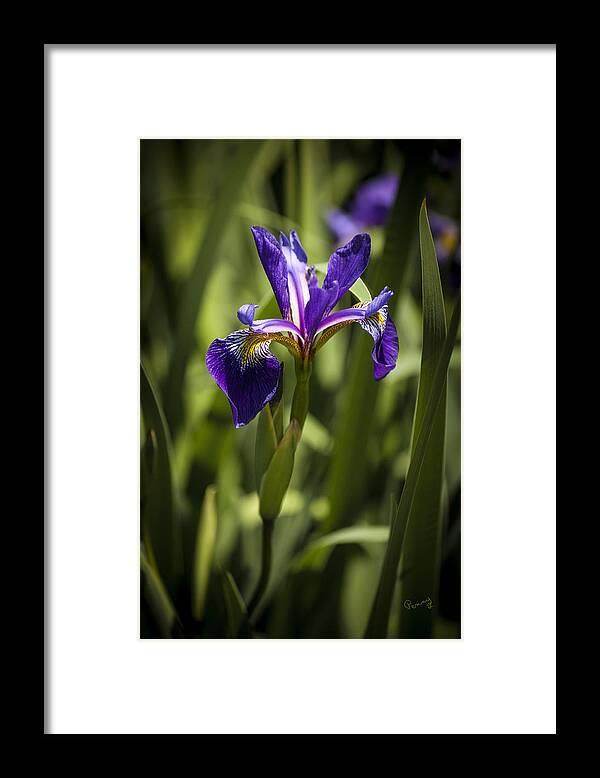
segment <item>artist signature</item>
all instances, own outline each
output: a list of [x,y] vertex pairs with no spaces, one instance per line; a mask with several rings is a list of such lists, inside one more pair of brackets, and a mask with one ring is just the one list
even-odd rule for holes
[[427,598],[419,602],[413,602],[407,599],[403,603],[404,608],[409,609],[415,609],[421,606],[424,606],[431,610],[433,604],[431,598],[427,596]]

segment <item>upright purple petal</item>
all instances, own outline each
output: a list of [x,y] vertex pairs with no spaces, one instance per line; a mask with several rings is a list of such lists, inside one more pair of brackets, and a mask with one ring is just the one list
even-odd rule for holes
[[274,396],[278,387],[280,372],[280,363],[269,351],[270,339],[264,335],[257,334],[249,330],[237,330],[223,339],[215,339],[206,353],[206,365],[209,372],[222,391],[226,394],[231,406],[235,427],[243,426],[253,419]]
[[287,262],[279,243],[271,233],[261,227],[253,226],[251,229],[253,234],[260,260],[273,289],[274,294],[282,315],[285,319],[288,315],[290,306],[288,288],[288,273]]
[[291,248],[294,253],[298,259],[302,262],[306,264],[307,262],[307,256],[305,251],[303,247],[295,230],[291,230],[290,235],[290,240]]
[[361,233],[346,244],[335,251],[329,259],[327,274],[323,283],[323,289],[331,289],[334,285],[334,281],[338,283],[337,296],[326,313],[333,308],[338,301],[350,288],[366,269],[369,261],[371,246],[370,236],[366,233]]
[[312,340],[323,317],[326,311],[330,310],[338,296],[338,286],[337,281],[334,281],[332,286],[328,289],[318,287],[318,285],[309,286],[310,298],[306,305],[304,314],[306,331],[308,340]]

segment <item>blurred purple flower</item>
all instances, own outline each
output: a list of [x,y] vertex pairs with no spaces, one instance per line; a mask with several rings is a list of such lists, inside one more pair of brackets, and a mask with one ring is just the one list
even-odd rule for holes
[[[357,188],[348,212],[335,208],[327,213],[327,223],[337,242],[344,242],[357,233],[370,228],[385,225],[397,193],[400,178],[393,174],[386,174],[366,181]],[[445,263],[449,257],[459,250],[458,243],[459,232],[457,223],[449,217],[430,211],[429,219],[439,263]]]

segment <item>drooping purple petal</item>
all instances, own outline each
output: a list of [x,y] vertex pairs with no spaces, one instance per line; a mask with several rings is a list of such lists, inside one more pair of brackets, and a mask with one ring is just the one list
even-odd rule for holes
[[318,286],[318,279],[315,267],[310,265],[307,270],[306,279],[307,277],[307,282],[309,289],[315,286]]
[[337,311],[323,318],[317,326],[316,333],[319,333],[330,327],[346,322],[357,321],[362,320],[367,317],[371,317],[384,306],[394,293],[386,286],[373,300],[367,303],[362,303],[354,307]]
[[399,349],[398,337],[395,325],[388,311],[387,305],[385,305],[370,317],[366,317],[359,323],[362,328],[371,334],[375,343],[372,352],[372,357],[374,365],[374,378],[378,381],[385,377],[396,365]]
[[329,228],[338,242],[349,238],[361,231],[367,225],[358,225],[350,215],[339,209],[332,209],[326,215],[326,220]]
[[338,296],[338,285],[336,280],[329,289],[321,288],[317,285],[309,286],[310,298],[306,305],[304,315],[307,337],[309,341],[314,337],[326,311],[330,310]]
[[337,297],[325,313],[328,313],[361,275],[365,270],[369,261],[371,246],[370,236],[366,233],[361,233],[353,238],[346,244],[335,251],[329,259],[327,274],[323,283],[323,289],[331,289],[336,281],[338,285]]
[[250,229],[253,234],[260,260],[273,289],[274,294],[282,315],[285,319],[288,315],[290,307],[288,288],[288,273],[287,262],[280,245],[273,235],[262,227],[254,226]]
[[240,322],[251,327],[254,320],[255,311],[259,306],[255,304],[246,304],[241,306],[238,310],[237,315]]
[[223,339],[216,339],[210,346],[206,355],[206,365],[209,372],[219,387],[227,396],[231,406],[235,428],[243,426],[253,419],[274,396],[277,391],[280,373],[280,363],[269,351],[270,340],[249,330],[237,330]]

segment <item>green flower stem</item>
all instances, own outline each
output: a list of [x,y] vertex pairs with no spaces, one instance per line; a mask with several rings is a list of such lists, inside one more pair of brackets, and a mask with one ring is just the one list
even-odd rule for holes
[[[272,551],[272,537],[274,524],[276,516],[265,517],[261,514],[262,524],[262,557],[260,577],[255,591],[248,605],[247,610],[249,617],[254,612],[265,592],[268,584],[271,569]],[[308,411],[309,403],[309,385],[312,368],[312,362],[306,358],[296,361],[296,385],[292,401],[290,422],[295,419],[302,430]],[[289,483],[290,472],[286,478]],[[294,448],[297,443],[293,443]]]
[[296,361],[296,377],[297,381],[292,401],[291,412],[290,419],[296,419],[302,430],[308,412],[310,391],[309,390],[310,377],[312,372],[312,362],[305,359]]
[[272,537],[274,525],[274,520],[268,520],[262,519],[262,556],[261,571],[257,587],[247,608],[248,616],[251,616],[259,603],[267,587],[271,569],[272,551]]

